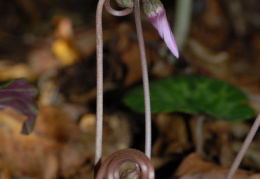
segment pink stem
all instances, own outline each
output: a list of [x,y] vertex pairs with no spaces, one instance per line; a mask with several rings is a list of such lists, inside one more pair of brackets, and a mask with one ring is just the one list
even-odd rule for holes
[[[117,11],[111,8],[109,4],[109,0],[99,0],[97,7],[96,16],[96,34],[97,56],[97,98],[96,115],[97,113],[96,120],[96,143],[95,147],[96,147],[95,151],[94,176],[96,176],[101,165],[102,150],[103,118],[103,45],[102,22],[102,14],[104,3],[107,10],[114,15],[121,16],[129,14],[133,9],[128,9],[121,11]],[[148,73],[146,61],[146,57],[143,37],[140,13],[139,0],[135,0],[135,15],[137,34],[141,59],[142,68],[143,76],[144,96],[145,100],[145,141],[145,153],[148,158],[152,157],[151,156],[151,116],[150,103],[149,86]]]
[[119,16],[123,16],[128,14],[132,12],[132,9],[126,9],[121,11],[117,11],[111,8],[109,4],[109,0],[99,0],[97,7],[96,18],[96,35],[97,55],[97,98],[96,115],[97,113],[96,120],[96,139],[95,148],[96,146],[95,153],[95,164],[94,162],[95,168],[95,174],[101,165],[102,149],[103,118],[103,44],[102,23],[102,14],[104,3],[107,10],[114,15]]
[[233,163],[226,178],[227,179],[232,179],[236,171],[244,156],[249,146],[252,141],[254,136],[258,129],[260,124],[260,114],[259,114],[249,132],[242,146]]
[[94,164],[95,176],[99,168],[101,164],[102,150],[102,148],[103,120],[103,44],[102,23],[102,15],[103,7],[105,0],[99,0],[97,7],[96,16],[96,35],[97,55],[97,95],[96,116],[96,131],[95,152],[95,162]]
[[135,19],[137,34],[139,44],[139,48],[141,60],[142,69],[143,81],[144,96],[145,104],[145,153],[149,159],[150,157],[151,159],[151,113],[150,100],[149,83],[147,65],[147,63],[145,51],[144,40],[143,36],[141,20],[140,13],[140,9],[139,0],[135,0],[134,8],[135,12]]

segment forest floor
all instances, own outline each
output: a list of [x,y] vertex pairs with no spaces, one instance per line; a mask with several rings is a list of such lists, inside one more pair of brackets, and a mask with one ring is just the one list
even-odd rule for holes
[[[28,137],[18,133],[25,117],[7,109],[0,110],[0,168],[3,176],[15,176],[22,179],[42,177],[52,171],[50,166],[58,166],[58,178],[91,178],[93,173],[95,145],[96,83],[96,54],[95,19],[96,1],[68,0],[60,1],[40,0],[36,2],[31,0],[19,0],[15,1],[1,0],[0,5],[0,82],[3,83],[11,79],[24,77],[38,89],[37,103],[40,111],[37,117],[34,131]],[[144,17],[142,19],[150,80],[180,75],[202,75],[222,80],[235,86],[245,93],[257,115],[260,111],[260,32],[260,2],[253,0],[244,1],[204,0],[193,0],[188,36],[184,47],[180,49],[180,58],[176,60],[166,47],[157,32]],[[200,178],[224,178],[243,142],[255,118],[239,122],[227,122],[220,120],[209,120],[204,122],[203,126],[204,156],[195,153],[196,139],[195,129],[196,121],[192,115],[181,113],[159,113],[152,115],[153,142],[152,147],[152,160],[156,173],[156,177],[160,179],[187,178],[191,179]],[[104,40],[104,125],[103,158],[118,150],[126,148],[134,148],[144,151],[144,114],[136,113],[123,104],[122,100],[127,91],[134,87],[142,84],[142,74],[133,14],[123,17],[115,17],[109,14],[104,10],[103,16]],[[242,162],[235,178],[260,178],[260,152],[260,135],[257,133]],[[175,4],[163,0],[170,24],[174,29],[175,9]],[[3,153],[9,157],[2,157]]]

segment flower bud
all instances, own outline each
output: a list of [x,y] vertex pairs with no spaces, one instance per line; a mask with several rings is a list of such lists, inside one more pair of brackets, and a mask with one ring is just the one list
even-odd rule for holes
[[120,7],[127,8],[131,8],[132,9],[134,5],[134,4],[133,0],[116,0],[116,2]]
[[143,10],[147,18],[150,22],[157,30],[162,39],[164,40],[167,46],[176,58],[180,57],[179,56],[179,54],[175,39],[169,24],[166,16],[166,12],[163,5],[160,1],[161,0],[143,0]]

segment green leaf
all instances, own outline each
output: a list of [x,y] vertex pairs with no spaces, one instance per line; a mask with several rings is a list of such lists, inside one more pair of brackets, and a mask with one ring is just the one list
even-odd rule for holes
[[[237,88],[229,84],[219,80],[201,76],[179,76],[177,77],[161,79],[151,82],[150,87],[151,109],[152,113],[167,112],[165,113],[174,112],[182,112],[192,114],[203,114],[211,116],[215,118],[230,121],[235,121],[244,120],[252,117],[256,114],[249,105],[248,99],[244,93]],[[128,92],[122,101],[135,111],[143,113],[144,111],[144,106],[143,87],[138,87]]]

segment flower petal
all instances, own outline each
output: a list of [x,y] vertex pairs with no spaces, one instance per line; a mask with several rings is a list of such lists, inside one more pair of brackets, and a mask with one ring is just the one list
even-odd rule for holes
[[173,34],[167,19],[165,11],[160,14],[160,24],[159,28],[161,29],[157,29],[160,35],[164,40],[166,44],[170,50],[176,57],[177,58],[179,58],[179,54],[177,45]]
[[165,10],[163,6],[162,5],[157,7],[156,11],[153,11],[149,12],[145,11],[145,13],[148,19],[151,23],[157,30],[162,39],[164,40],[167,46],[176,58],[179,58],[179,54],[177,45],[173,34],[167,19]]

